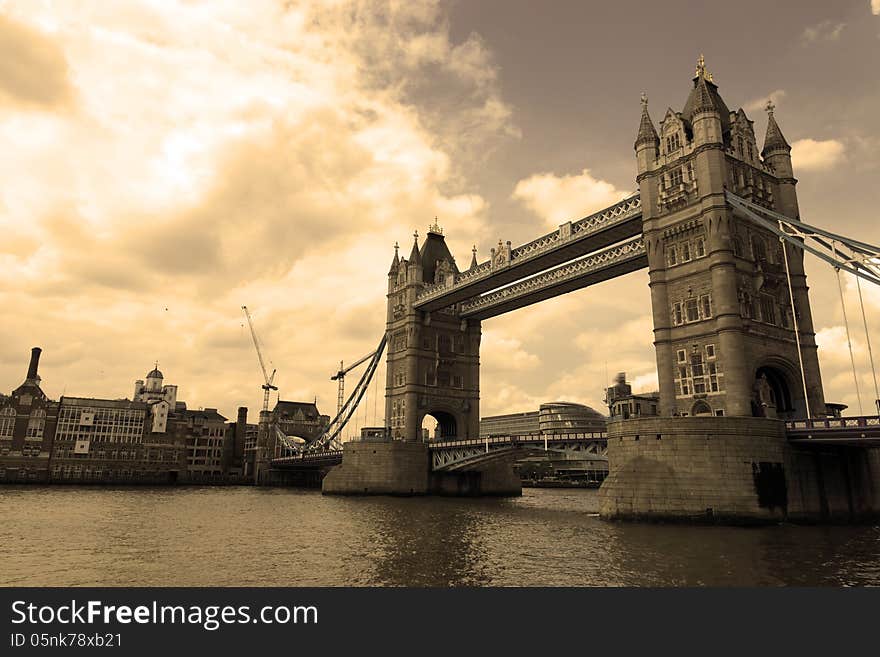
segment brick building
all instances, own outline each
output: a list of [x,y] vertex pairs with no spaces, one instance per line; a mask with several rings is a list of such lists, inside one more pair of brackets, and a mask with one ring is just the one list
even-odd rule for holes
[[0,397],[0,481],[49,481],[49,461],[58,413],[58,404],[48,399],[40,387],[41,380],[38,371],[41,348],[33,347],[25,381],[8,396]]

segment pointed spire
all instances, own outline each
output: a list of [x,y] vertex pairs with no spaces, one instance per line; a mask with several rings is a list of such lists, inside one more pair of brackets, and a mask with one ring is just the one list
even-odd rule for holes
[[768,114],[768,122],[762,154],[764,156],[771,151],[782,150],[786,152],[790,152],[791,148],[781,131],[775,119],[774,115],[775,107],[771,100],[769,99],[765,108]]
[[475,244],[472,249],[472,260],[470,265],[469,270],[473,270],[474,269],[478,266],[476,254],[477,254],[477,249]]
[[421,265],[421,260],[418,243],[418,233],[416,230],[413,235],[414,237],[414,242],[412,250],[410,256],[409,261],[410,265],[417,264]]
[[647,144],[656,146],[659,145],[659,138],[653,124],[648,112],[648,98],[644,91],[641,95],[642,112],[638,135],[634,146],[637,150],[640,145]]
[[713,76],[706,68],[704,55],[701,53],[697,62],[695,73],[695,78],[704,78],[710,82],[714,82]]
[[397,271],[400,261],[398,252],[399,246],[397,242],[395,242],[394,247],[395,252],[394,256],[389,272],[389,274],[395,273]]

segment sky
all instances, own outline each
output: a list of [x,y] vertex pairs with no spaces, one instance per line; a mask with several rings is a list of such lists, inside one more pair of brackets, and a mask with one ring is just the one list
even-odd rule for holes
[[[499,240],[522,243],[636,191],[634,143],[644,91],[654,120],[683,106],[701,52],[730,109],[745,108],[763,142],[766,99],[773,98],[780,127],[792,145],[802,220],[869,242],[880,243],[878,223],[880,0],[741,2],[632,2],[365,0],[117,0],[0,0],[0,309],[0,391],[8,392],[23,381],[32,345],[44,348],[40,371],[46,394],[125,398],[156,362],[190,408],[215,407],[232,419],[239,405],[260,409],[262,376],[241,306],[248,306],[283,399],[316,400],[322,412],[334,415],[338,361],[351,362],[374,349],[384,331],[386,278],[395,242],[408,254],[415,229],[422,234],[437,216],[460,267],[466,267],[474,244],[481,260]],[[623,370],[639,392],[657,388],[646,271],[642,271],[484,322],[481,355],[481,414],[526,411],[552,399],[582,402],[602,410],[603,385]],[[859,410],[834,270],[809,258],[807,264],[826,398]],[[854,281],[842,280],[864,410],[869,412],[875,394]],[[384,365],[354,424],[383,424]],[[863,288],[872,346],[880,352],[880,290]]]

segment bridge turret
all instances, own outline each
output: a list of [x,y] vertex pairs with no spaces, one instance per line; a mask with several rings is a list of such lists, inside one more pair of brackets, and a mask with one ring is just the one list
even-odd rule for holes
[[638,173],[641,174],[651,168],[656,160],[658,155],[660,141],[652,121],[648,112],[648,99],[646,94],[642,93],[641,100],[642,110],[639,129],[634,146],[637,155]]
[[424,281],[422,263],[418,242],[418,234],[417,230],[414,234],[414,242],[408,262],[408,272],[407,279],[409,283],[420,283]]

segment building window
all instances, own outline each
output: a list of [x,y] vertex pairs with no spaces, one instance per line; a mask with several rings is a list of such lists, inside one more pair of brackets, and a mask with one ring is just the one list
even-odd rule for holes
[[5,407],[0,413],[0,438],[12,438],[13,436],[16,417],[16,412],[14,408],[10,407]]
[[685,363],[686,361],[686,351],[682,349],[678,350],[677,351],[677,359],[678,363]]
[[706,351],[707,359],[714,359],[716,355],[715,349],[715,345],[713,344],[709,344],[707,345],[706,346]]
[[666,137],[666,147],[667,153],[671,153],[679,150],[681,146],[680,135],[677,131],[675,134]]
[[676,247],[673,245],[668,247],[667,252],[667,262],[669,266],[673,266],[677,264],[677,256]]
[[709,376],[709,388],[711,392],[717,392],[720,390],[719,381],[718,364],[714,362],[709,362],[707,365]]
[[695,249],[696,257],[703,257],[705,254],[705,243],[703,238],[698,238],[695,242]]
[[697,299],[693,298],[686,300],[685,305],[686,322],[694,322],[699,320],[699,312],[698,308]]
[[762,238],[753,235],[752,242],[752,247],[753,257],[757,260],[766,260],[766,250],[764,242]]
[[683,179],[681,167],[675,169],[670,172],[670,187],[675,188],[682,184]]
[[42,439],[44,431],[46,411],[41,409],[36,409],[31,414],[28,424],[26,437],[32,439]]
[[724,410],[722,409],[716,409],[715,411],[715,415],[720,417],[723,416],[724,416]]
[[763,322],[770,324],[776,324],[775,307],[774,299],[770,296],[761,294],[760,299],[761,317]]
[[682,308],[682,303],[675,303],[673,307],[673,321],[674,325],[679,325],[683,323]]
[[685,241],[682,245],[682,262],[687,262],[691,260],[691,256],[690,243]]
[[710,295],[700,295],[700,304],[702,312],[703,318],[712,318],[711,300]]
[[683,366],[678,368],[680,389],[680,394],[685,395],[689,395],[690,391],[687,373],[687,366]]

